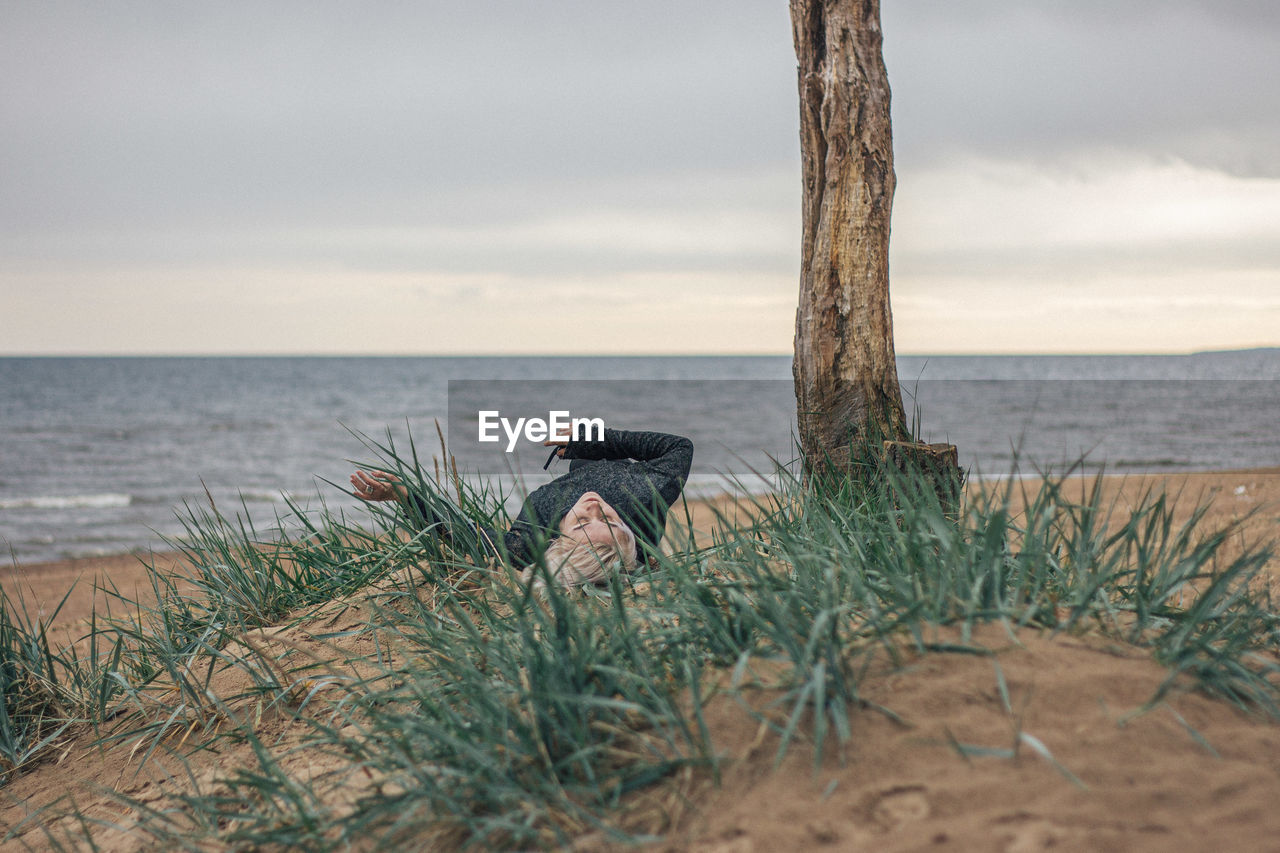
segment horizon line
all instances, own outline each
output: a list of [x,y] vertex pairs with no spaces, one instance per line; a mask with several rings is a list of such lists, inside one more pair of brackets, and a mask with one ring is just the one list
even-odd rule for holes
[[[0,352],[0,358],[389,358],[583,358],[606,359],[663,358],[771,358],[792,357],[794,352],[637,352],[625,353],[541,352],[475,352],[471,353],[405,352],[370,353],[342,352],[74,352]],[[917,358],[996,357],[1107,357],[1181,356],[1280,350],[1280,344],[1189,350],[1084,351],[1080,350],[938,352],[897,352],[896,357]]]

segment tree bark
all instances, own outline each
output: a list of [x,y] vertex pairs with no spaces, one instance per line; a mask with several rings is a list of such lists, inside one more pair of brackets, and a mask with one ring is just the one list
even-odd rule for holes
[[890,91],[882,55],[879,0],[789,0],[797,56],[804,197],[802,263],[793,370],[797,399],[797,430],[808,468],[831,466],[848,470],[851,448],[865,447],[867,440],[907,438],[895,358],[888,281],[888,252],[892,201],[895,187],[890,120]]

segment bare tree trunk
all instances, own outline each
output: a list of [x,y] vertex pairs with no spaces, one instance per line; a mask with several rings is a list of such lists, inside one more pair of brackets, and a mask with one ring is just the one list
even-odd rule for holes
[[902,439],[907,437],[896,368],[888,284],[888,252],[892,201],[895,187],[890,120],[890,91],[882,55],[879,0],[789,0],[798,63],[804,191],[802,264],[793,371],[797,397],[799,436],[808,464],[847,468],[850,448],[866,438]]

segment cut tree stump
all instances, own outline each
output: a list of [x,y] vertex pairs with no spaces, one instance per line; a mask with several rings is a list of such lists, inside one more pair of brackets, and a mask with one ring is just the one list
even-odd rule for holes
[[885,465],[900,473],[908,490],[922,480],[931,487],[946,515],[952,519],[958,516],[961,495],[965,477],[958,464],[958,451],[955,445],[940,443],[922,443],[898,441],[883,441]]

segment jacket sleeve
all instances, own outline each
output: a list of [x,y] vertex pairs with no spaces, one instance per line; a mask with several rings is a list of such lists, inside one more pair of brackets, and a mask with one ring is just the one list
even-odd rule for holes
[[[429,499],[420,492],[410,490],[409,499],[402,506],[410,526],[420,530],[434,528],[438,536],[470,550],[490,556],[504,556],[498,552],[503,547],[512,563],[520,564],[531,562],[535,533],[527,519],[520,517],[507,532],[500,532],[493,527],[465,517],[449,502]],[[468,540],[465,544],[457,541],[463,536]]]
[[511,564],[520,567],[533,562],[534,531],[530,524],[524,519],[517,519],[510,529],[503,534],[503,545],[507,551],[506,555]]
[[609,460],[630,459],[648,463],[651,468],[682,486],[688,476],[691,466],[694,448],[690,438],[657,432],[605,429],[603,441],[571,441],[566,448],[564,458],[569,459]]

